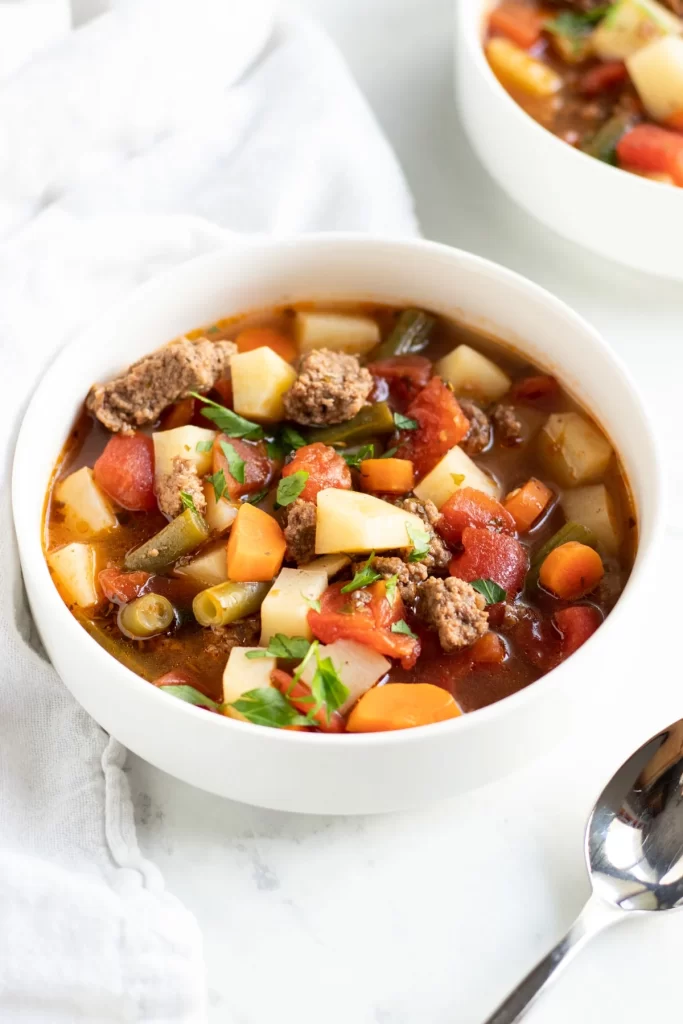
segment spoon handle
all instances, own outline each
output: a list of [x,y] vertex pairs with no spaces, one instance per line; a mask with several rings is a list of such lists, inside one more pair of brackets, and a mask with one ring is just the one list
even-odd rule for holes
[[585,944],[590,939],[623,915],[612,912],[593,895],[589,900],[568,932],[560,941],[530,972],[490,1017],[483,1024],[515,1024],[522,1019],[532,1004],[543,991],[547,989],[562,967],[566,966]]

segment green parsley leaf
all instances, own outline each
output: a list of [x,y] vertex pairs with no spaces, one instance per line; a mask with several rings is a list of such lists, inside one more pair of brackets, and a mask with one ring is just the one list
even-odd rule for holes
[[315,639],[311,644],[305,656],[294,673],[288,696],[292,688],[299,680],[308,663],[314,655],[317,657],[319,646],[319,642]]
[[563,11],[553,18],[544,22],[544,29],[554,35],[563,37],[573,42],[575,46],[579,45],[592,30],[594,25],[606,15],[610,9],[612,5],[604,5],[587,12]]
[[266,441],[266,449],[268,458],[272,461],[276,461],[283,462],[285,458],[286,453],[279,436],[276,436]]
[[196,447],[196,451],[199,452],[206,453],[211,451],[213,447],[213,441],[211,440],[197,442]]
[[289,637],[278,632],[271,638],[267,647],[251,651],[246,654],[247,659],[255,659],[267,657],[272,657],[293,660],[299,660],[305,657],[311,644],[308,640],[302,637]]
[[248,720],[254,724],[277,728],[294,725],[308,725],[309,721],[294,708],[284,694],[274,687],[266,687],[248,691],[230,705]]
[[391,625],[391,632],[405,635],[417,639],[417,636],[412,631],[403,618]]
[[487,605],[498,603],[505,600],[507,592],[494,581],[487,578],[485,579],[481,578],[471,581],[471,586],[477,591],[485,597]]
[[281,429],[280,436],[283,444],[291,449],[296,450],[307,445],[308,443],[306,439],[296,430],[292,427],[287,425]]
[[206,331],[207,334],[212,334],[219,333],[220,329],[217,325],[213,325],[209,327],[208,327]]
[[349,689],[342,681],[330,657],[321,659],[317,650],[316,652],[317,666],[311,684],[311,692],[315,702],[314,714],[322,705],[326,708],[328,720],[333,713],[345,702],[349,695]]
[[394,417],[394,422],[397,428],[403,430],[416,430],[419,426],[419,422],[398,412],[394,412],[393,419]]
[[382,579],[382,575],[372,568],[372,562],[375,556],[375,552],[372,552],[363,566],[354,576],[351,581],[341,588],[341,593],[345,594],[369,586],[378,580]]
[[195,392],[190,392],[191,396],[206,404],[202,411],[203,415],[216,424],[219,429],[231,437],[258,440],[264,437],[263,429],[259,425],[240,416],[233,411]]
[[356,453],[341,453],[342,457],[350,468],[359,468],[361,462],[374,457],[374,444],[367,444],[358,449]]
[[457,473],[452,473],[451,475],[454,483],[458,488],[462,484],[465,479],[465,474]]
[[412,549],[408,557],[408,562],[417,562],[421,561],[429,554],[430,548],[431,537],[430,533],[411,524],[406,524],[407,533],[412,545]]
[[398,580],[398,574],[395,574],[385,579],[386,594],[386,598],[390,605],[393,605],[395,598],[396,591]]
[[279,482],[277,490],[277,502],[279,506],[287,506],[297,499],[303,490],[309,477],[308,471],[298,471],[286,477],[282,477]]
[[253,505],[257,505],[267,496],[269,492],[268,487],[262,490],[245,498],[246,502]]
[[319,599],[313,599],[308,597],[301,591],[301,596],[304,601],[309,608],[319,613],[321,610],[321,603]]
[[385,451],[380,458],[385,459],[393,457],[398,450],[398,447],[393,447]]
[[226,482],[224,472],[222,469],[211,475],[207,475],[206,480],[212,485],[216,502],[220,501],[226,490]]
[[245,461],[238,454],[234,446],[228,442],[220,441],[220,447],[227,460],[230,474],[238,483],[245,484]]
[[183,685],[166,685],[158,687],[160,690],[195,706],[210,708],[214,710],[220,710],[221,706],[190,685],[181,684]]
[[183,509],[189,509],[197,515],[197,510],[193,499],[191,495],[184,491],[180,491],[180,497]]

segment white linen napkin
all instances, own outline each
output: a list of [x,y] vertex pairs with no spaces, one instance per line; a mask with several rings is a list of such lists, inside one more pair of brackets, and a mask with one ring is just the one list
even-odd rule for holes
[[[403,234],[416,231],[409,197],[397,164],[335,49],[316,27],[296,17],[280,16],[272,27],[268,3],[237,4],[228,0],[137,0],[119,5],[78,30],[0,84],[0,344],[5,385],[0,414],[4,437],[0,577],[0,1020],[36,1024],[203,1021],[205,1010],[201,938],[192,916],[165,890],[161,876],[138,850],[121,746],[103,733],[75,703],[46,660],[25,603],[10,518],[9,473],[14,442],[23,409],[43,369],[74,331],[150,275],[229,241],[229,231],[270,232],[339,228]],[[45,409],[45,430],[50,431],[50,407]]]

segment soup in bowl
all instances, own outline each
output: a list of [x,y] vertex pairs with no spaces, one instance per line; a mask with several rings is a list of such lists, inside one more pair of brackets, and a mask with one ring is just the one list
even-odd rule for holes
[[[507,271],[438,245],[341,238],[269,243],[204,258],[149,286],[106,324],[118,351],[79,340],[61,356],[41,386],[59,395],[61,438],[39,468],[47,493],[42,524],[25,491],[22,451],[32,428],[29,410],[16,455],[15,508],[29,595],[48,650],[67,683],[104,726],[152,762],[204,787],[256,803],[302,810],[372,810],[408,805],[483,781],[545,748],[580,697],[572,663],[591,656],[623,609],[653,535],[657,465],[641,408],[617,362],[591,330],[555,300]],[[650,480],[633,479],[623,417],[639,422]],[[612,379],[607,410],[589,396],[601,363]],[[488,316],[491,288],[498,298],[495,324]],[[587,388],[576,385],[584,366],[592,368]],[[519,745],[530,729],[535,742]]]

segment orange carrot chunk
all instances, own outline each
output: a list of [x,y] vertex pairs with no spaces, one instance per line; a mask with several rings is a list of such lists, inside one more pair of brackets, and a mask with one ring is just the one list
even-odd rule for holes
[[543,483],[537,479],[532,477],[520,488],[510,493],[505,500],[504,507],[512,516],[515,521],[518,532],[523,533],[527,532],[544,511],[552,500],[553,492]]
[[575,541],[571,541],[556,548],[546,557],[541,566],[539,578],[542,586],[564,600],[574,600],[582,597],[591,592],[601,580],[604,574],[604,567],[599,554],[590,547]]
[[491,32],[502,34],[521,47],[528,49],[538,41],[541,35],[544,20],[540,11],[521,3],[505,2],[493,10],[489,18],[489,28]]
[[270,327],[253,327],[245,329],[239,333],[235,339],[239,352],[244,353],[262,347],[269,347],[288,362],[292,362],[297,356],[297,349],[292,339]]
[[414,484],[414,472],[412,460],[392,458],[381,459],[367,459],[360,463],[361,486],[364,491],[400,495],[412,491]]
[[278,572],[284,558],[286,543],[282,530],[275,519],[262,510],[245,502],[240,507],[233,525],[227,547],[227,571],[229,579],[240,582],[259,581],[270,581]]
[[363,695],[352,710],[347,723],[347,732],[373,732],[403,729],[430,724],[458,717],[461,713],[452,695],[440,687],[425,683],[390,683],[383,686],[372,688]]
[[482,664],[501,664],[506,660],[507,654],[507,649],[504,640],[496,633],[489,631],[482,636],[475,642],[470,651],[472,659],[475,663]]

